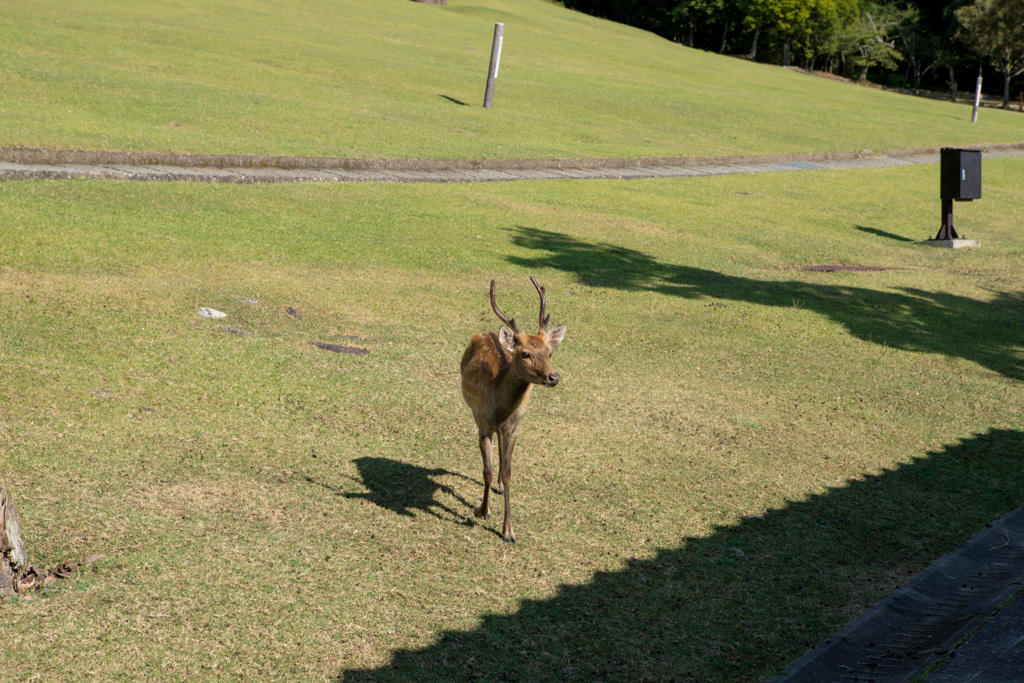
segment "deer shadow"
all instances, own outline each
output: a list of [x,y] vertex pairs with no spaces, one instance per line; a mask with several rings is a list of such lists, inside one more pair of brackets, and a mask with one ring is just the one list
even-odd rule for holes
[[467,509],[474,510],[473,505],[448,485],[436,481],[435,477],[454,476],[469,480],[465,475],[440,468],[430,469],[391,459],[378,457],[361,457],[354,460],[359,477],[347,477],[366,488],[367,492],[359,493],[347,492],[314,480],[307,476],[306,480],[333,491],[343,498],[365,500],[400,516],[413,517],[417,511],[445,520],[454,520],[466,525],[472,525],[471,514],[468,519],[464,511],[459,511],[437,500],[439,493],[451,496]]
[[934,353],[970,360],[1016,381],[1024,378],[1024,292],[997,292],[986,302],[953,294],[904,287],[896,292],[853,286],[814,283],[803,281],[763,281],[724,274],[709,270],[663,262],[643,252],[609,244],[589,243],[564,234],[526,227],[513,228],[513,244],[537,252],[534,256],[507,256],[510,263],[532,270],[547,268],[570,273],[583,285],[631,291],[649,291],[690,299],[707,297],[766,306],[809,309],[842,325],[853,337],[900,350]]

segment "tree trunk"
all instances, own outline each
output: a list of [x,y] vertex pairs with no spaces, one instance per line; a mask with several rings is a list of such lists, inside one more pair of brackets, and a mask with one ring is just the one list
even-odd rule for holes
[[0,599],[7,597],[17,591],[19,574],[26,564],[26,553],[23,541],[21,537],[18,514],[13,502],[4,488],[0,486]]
[[0,602],[9,597],[39,587],[48,585],[58,578],[66,578],[83,568],[102,559],[102,555],[94,555],[80,562],[64,561],[49,570],[27,565],[27,555],[20,531],[18,513],[10,496],[4,487],[0,487]]
[[783,67],[791,67],[791,51],[790,38],[785,38],[783,45]]
[[757,49],[760,30],[759,28],[754,30],[754,36],[752,45],[751,50],[748,56],[749,59],[754,60],[756,59]]

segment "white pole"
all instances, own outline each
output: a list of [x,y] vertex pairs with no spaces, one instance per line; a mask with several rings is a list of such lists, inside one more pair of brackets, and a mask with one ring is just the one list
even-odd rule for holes
[[981,94],[982,80],[981,74],[979,69],[979,74],[976,83],[976,88],[973,111],[972,114],[972,123],[976,123],[977,119],[979,106]]
[[499,67],[503,37],[503,23],[495,23],[494,34],[487,82],[485,94],[484,107],[489,108],[491,107],[494,95],[495,84]]

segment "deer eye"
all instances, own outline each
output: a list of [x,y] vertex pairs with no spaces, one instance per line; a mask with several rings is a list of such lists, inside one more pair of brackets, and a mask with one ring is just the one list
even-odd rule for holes
[[529,352],[525,351],[521,351],[521,358],[525,359],[529,359],[531,357]]

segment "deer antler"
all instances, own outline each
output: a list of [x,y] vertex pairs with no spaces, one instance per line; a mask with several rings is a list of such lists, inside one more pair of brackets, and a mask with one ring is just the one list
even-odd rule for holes
[[530,279],[533,284],[539,293],[540,299],[539,328],[541,332],[546,331],[550,318],[550,314],[545,318],[545,288],[539,285],[535,278],[531,276]]
[[517,326],[514,320],[506,317],[497,307],[495,297],[495,282],[493,279],[490,284],[490,300],[492,308],[499,319],[517,334],[521,334],[521,330]]

